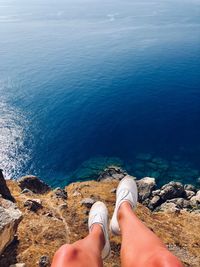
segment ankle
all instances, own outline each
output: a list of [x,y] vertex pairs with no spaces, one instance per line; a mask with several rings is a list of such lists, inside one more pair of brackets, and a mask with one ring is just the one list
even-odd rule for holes
[[128,201],[124,201],[120,206],[118,210],[118,214],[117,215],[118,221],[121,221],[127,214],[127,212],[131,210],[132,212],[132,208],[131,205]]
[[91,233],[96,236],[98,240],[100,240],[101,245],[102,243],[102,248],[104,247],[105,243],[105,239],[103,230],[100,224],[96,223],[92,226]]

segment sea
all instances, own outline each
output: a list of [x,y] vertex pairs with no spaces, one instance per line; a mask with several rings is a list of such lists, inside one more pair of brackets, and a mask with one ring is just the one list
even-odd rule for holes
[[92,179],[96,179],[101,171],[111,165],[119,166],[138,178],[147,176],[156,178],[157,184],[163,184],[172,180],[200,185],[200,0],[42,0],[0,0],[0,167],[7,179],[16,179],[25,175],[36,175],[54,187],[63,186],[71,182]]

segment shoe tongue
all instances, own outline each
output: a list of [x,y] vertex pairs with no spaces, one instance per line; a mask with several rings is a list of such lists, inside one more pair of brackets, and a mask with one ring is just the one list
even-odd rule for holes
[[92,220],[92,224],[97,223],[102,224],[100,223],[104,223],[103,222],[102,218],[100,214],[96,213],[93,217]]
[[130,201],[133,205],[134,201],[131,193],[128,189],[124,189],[120,191],[118,197],[120,203],[125,200],[127,200],[130,204]]
[[118,197],[119,199],[123,199],[129,194],[129,190],[128,189],[124,189],[120,191]]

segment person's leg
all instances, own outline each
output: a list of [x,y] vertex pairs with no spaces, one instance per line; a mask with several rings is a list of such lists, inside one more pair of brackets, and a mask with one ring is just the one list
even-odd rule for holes
[[88,224],[89,232],[88,236],[83,239],[76,242],[72,244],[68,244],[64,245],[55,253],[51,267],[90,267],[88,266],[97,267],[103,267],[102,259],[107,257],[110,252],[110,244],[108,234],[108,210],[103,202],[97,201],[92,207],[89,214]]
[[129,202],[123,202],[120,206],[118,212],[118,220],[122,236],[121,257],[122,267],[183,267],[180,261],[172,254],[167,250],[165,246],[159,238],[139,220],[139,218],[135,215]]
[[97,224],[94,224],[91,231],[87,237],[72,244],[68,244],[64,245],[55,253],[51,267],[86,267],[90,266],[97,267],[102,267],[103,265],[101,255],[101,253],[105,243],[103,231],[101,226]]

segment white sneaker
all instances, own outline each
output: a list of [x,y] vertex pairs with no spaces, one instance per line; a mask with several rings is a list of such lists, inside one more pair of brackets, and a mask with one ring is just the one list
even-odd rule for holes
[[120,235],[120,230],[118,221],[117,216],[118,210],[120,206],[123,202],[128,201],[132,207],[133,208],[135,208],[137,204],[138,194],[137,186],[133,177],[127,175],[121,180],[118,186],[116,194],[116,201],[115,208],[110,224],[110,229],[112,233],[116,235]]
[[104,259],[109,256],[110,252],[110,245],[108,231],[108,211],[106,205],[102,202],[98,201],[94,203],[90,210],[88,222],[89,232],[91,232],[93,224],[99,224],[102,228],[104,235],[105,241],[105,245],[102,251],[102,258]]

